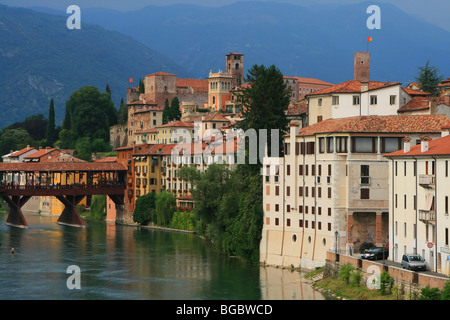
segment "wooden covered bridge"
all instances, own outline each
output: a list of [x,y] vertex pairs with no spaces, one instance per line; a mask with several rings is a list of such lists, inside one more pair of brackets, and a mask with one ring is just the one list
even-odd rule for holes
[[6,223],[7,225],[24,228],[28,226],[21,209],[24,204],[33,196],[53,196],[63,203],[65,207],[57,222],[57,223],[71,226],[84,227],[84,223],[76,209],[77,204],[86,196],[93,195],[108,195],[117,206],[123,207],[126,184],[126,169],[124,165],[116,162],[39,162],[35,163],[29,162],[22,163],[0,163],[0,195],[10,208]]

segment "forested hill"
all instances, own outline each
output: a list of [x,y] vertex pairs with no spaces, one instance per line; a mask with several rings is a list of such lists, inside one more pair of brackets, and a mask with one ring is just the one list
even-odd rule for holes
[[108,31],[101,27],[82,22],[81,30],[69,30],[66,25],[69,14],[65,17],[46,14],[27,9],[17,8],[0,5],[0,115],[0,128],[24,120],[26,116],[42,113],[47,117],[50,99],[55,99],[56,120],[58,124],[64,116],[65,104],[72,92],[85,86],[92,85],[104,92],[107,84],[111,87],[112,97],[117,109],[121,97],[125,97],[130,77],[134,79],[134,85],[147,74],[163,70],[180,76],[189,77],[189,73],[169,59],[128,36],[112,31]]

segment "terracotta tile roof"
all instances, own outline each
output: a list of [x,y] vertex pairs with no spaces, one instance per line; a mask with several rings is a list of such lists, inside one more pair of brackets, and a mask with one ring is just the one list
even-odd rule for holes
[[158,72],[154,73],[146,76],[176,76],[176,75],[164,72]]
[[96,159],[95,162],[117,162],[117,158],[118,160],[117,156],[109,156],[111,157],[107,157],[100,159]]
[[[54,148],[42,148],[44,149],[40,149],[36,152],[32,154],[25,157],[24,159],[28,160],[35,159],[40,159],[40,161],[44,160],[44,158],[43,157],[49,154],[58,155],[56,154],[61,152],[60,151]],[[57,152],[54,152],[55,151]]]
[[423,156],[446,155],[450,155],[450,135],[446,135],[448,136],[438,138],[433,140],[429,140],[428,145],[428,151],[421,152],[421,145],[419,144],[412,146],[411,147],[409,152],[405,153],[403,149],[390,153],[385,155],[385,157],[411,156]]
[[204,79],[188,79],[178,78],[177,81],[177,87],[191,87],[194,91],[199,92],[205,92],[207,93],[209,89],[209,84],[208,80]]
[[207,114],[203,116],[199,116],[194,118],[190,118],[189,121],[190,122],[200,121],[205,122],[229,122],[231,121],[222,115],[223,114],[217,113],[213,113],[211,114]]
[[180,121],[173,121],[175,122],[170,122],[166,124],[160,126],[154,127],[157,128],[175,127],[189,127],[193,128],[195,126],[191,123]]
[[429,109],[429,103],[432,98],[428,97],[428,98],[417,96],[418,97],[413,97],[410,101],[396,111],[400,113],[411,111],[416,111]]
[[337,119],[328,119],[304,128],[300,129],[299,136],[304,136],[313,135],[319,133],[336,133],[340,132],[345,133],[396,133],[440,133],[443,127],[450,125],[450,119],[445,115],[394,115],[392,116],[361,116]]
[[291,78],[297,79],[298,83],[305,84],[322,85],[332,86],[333,84],[319,79],[303,77],[288,77]]
[[136,134],[142,134],[153,133],[157,133],[157,129],[155,128],[150,128],[150,129],[135,131]]
[[142,147],[142,149],[137,151],[133,153],[133,156],[156,155],[170,155],[172,150],[176,145],[177,144],[149,144]]
[[137,101],[133,101],[127,104],[128,105],[150,105],[155,106],[157,105],[156,102],[155,102],[151,100],[135,100]]
[[[362,85],[361,81],[354,80],[351,80],[338,84],[332,86],[306,95],[305,96],[321,95],[325,94],[340,93],[360,93]],[[402,84],[399,82],[389,82],[369,81],[369,91],[378,89],[391,86],[400,85]]]
[[431,95],[428,93],[423,91],[411,89],[412,88],[403,87],[402,89],[408,94],[412,96],[424,96]]
[[38,151],[37,150],[36,148],[27,146],[27,147],[24,148],[18,151],[14,152],[11,155],[10,153],[10,157],[18,157],[30,151],[34,150]]
[[31,163],[0,163],[0,171],[28,171],[26,172],[39,171],[55,172],[66,171],[115,171],[117,170],[122,171],[126,170],[125,166],[119,163],[115,162],[107,162],[103,163],[91,162],[41,162]]
[[287,115],[299,115],[306,114],[308,111],[308,105],[307,105],[305,100],[302,100],[302,101],[291,103],[290,103],[287,111]]

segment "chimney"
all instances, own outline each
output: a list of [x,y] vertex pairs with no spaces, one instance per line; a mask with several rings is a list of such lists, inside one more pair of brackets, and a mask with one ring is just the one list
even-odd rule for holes
[[429,148],[429,142],[431,139],[430,137],[426,136],[422,136],[421,138],[420,136],[421,142],[421,150],[422,154],[423,152],[427,152]]
[[408,137],[403,138],[404,144],[404,153],[408,153],[410,151],[411,143],[410,145],[411,138],[407,136]]
[[359,81],[363,83],[369,83],[370,75],[370,53],[368,52],[355,52],[354,57],[354,80]]
[[291,155],[295,155],[296,136],[298,135],[300,128],[299,123],[294,121],[290,123],[290,153]]

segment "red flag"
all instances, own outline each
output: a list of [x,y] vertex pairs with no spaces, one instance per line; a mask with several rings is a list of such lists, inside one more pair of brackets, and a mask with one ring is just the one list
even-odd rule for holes
[[131,78],[129,78],[129,82],[132,83],[133,81],[133,79]]
[[372,37],[369,36],[368,38],[368,42],[371,42],[372,41]]

